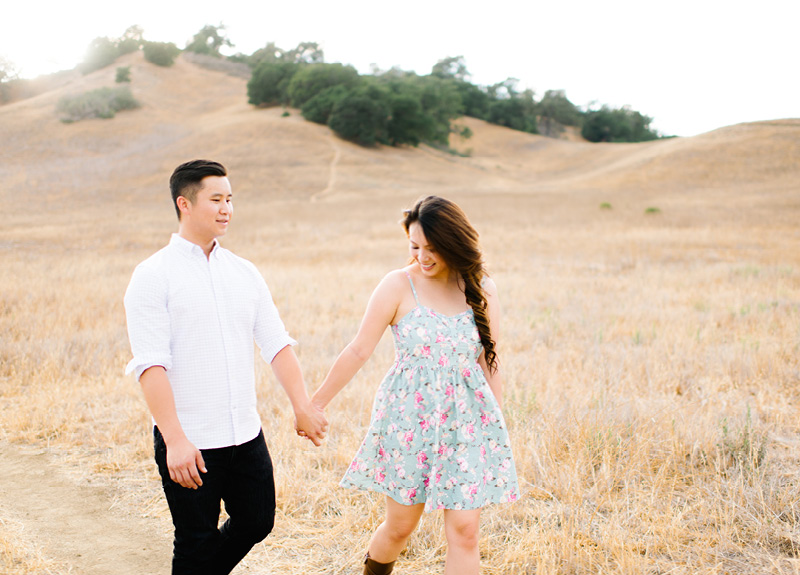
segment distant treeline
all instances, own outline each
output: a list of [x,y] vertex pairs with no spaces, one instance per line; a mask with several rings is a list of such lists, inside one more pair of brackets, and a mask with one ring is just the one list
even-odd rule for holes
[[[472,85],[464,58],[460,56],[441,59],[426,76],[394,68],[386,71],[374,70],[372,74],[361,75],[352,66],[325,62],[323,51],[316,43],[305,42],[290,50],[284,50],[271,43],[249,55],[222,56],[220,49],[234,46],[225,34],[224,26],[204,26],[187,44],[184,50],[247,66],[252,72],[247,86],[249,102],[260,107],[279,106],[298,108],[307,120],[329,126],[338,136],[362,145],[417,145],[421,142],[447,148],[451,134],[470,137],[470,129],[455,123],[459,117],[468,116],[524,132],[557,136],[568,127],[578,130],[590,142],[637,142],[658,139],[660,135],[650,127],[651,118],[629,108],[593,107],[582,109],[574,105],[562,90],[549,90],[538,100],[532,90],[517,90],[517,79],[511,78],[490,86]],[[85,73],[109,66],[121,55],[142,49],[147,60],[162,66],[170,66],[181,51],[175,44],[145,41],[141,27],[131,26],[119,39],[99,38],[93,40],[79,69]],[[10,76],[0,68],[0,81]]]
[[649,127],[653,119],[632,109],[604,107],[582,110],[573,104],[562,90],[548,90],[539,101],[531,90],[518,91],[517,80],[511,78],[491,86],[478,86],[468,81],[469,75],[463,56],[441,59],[426,76],[394,68],[362,76],[351,66],[335,63],[325,63],[323,52],[316,43],[301,43],[296,49],[285,51],[271,43],[250,55],[238,54],[228,59],[249,65],[253,72],[248,85],[249,103],[259,106],[289,106],[300,109],[306,120],[327,125],[342,138],[367,146],[378,144],[398,145],[426,143],[447,147],[452,132],[469,138],[470,129],[454,123],[459,117],[468,116],[520,131],[557,136],[567,127],[579,128],[583,137],[591,142],[637,142],[657,139],[661,136]]

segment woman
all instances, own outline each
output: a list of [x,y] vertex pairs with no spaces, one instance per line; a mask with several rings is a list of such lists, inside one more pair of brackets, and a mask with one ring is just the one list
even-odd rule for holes
[[476,233],[461,209],[448,200],[430,195],[404,213],[403,225],[409,238],[411,261],[405,268],[388,273],[373,292],[357,335],[339,355],[311,402],[323,409],[360,369],[373,352],[387,326],[392,326],[397,357],[377,392],[369,430],[342,482],[342,486],[379,491],[386,495],[386,517],[372,537],[365,560],[365,575],[389,574],[424,511],[443,509],[447,544],[445,575],[466,575],[479,573],[479,510],[486,504],[517,500],[519,493],[515,468],[501,409],[503,385],[496,350],[501,315],[494,282],[486,276]]

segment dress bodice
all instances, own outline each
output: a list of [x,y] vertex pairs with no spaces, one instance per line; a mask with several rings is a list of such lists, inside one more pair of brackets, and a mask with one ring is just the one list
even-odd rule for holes
[[409,361],[428,363],[444,367],[455,362],[476,362],[482,350],[480,338],[471,309],[450,317],[419,304],[392,327],[396,351],[396,361],[402,363]]

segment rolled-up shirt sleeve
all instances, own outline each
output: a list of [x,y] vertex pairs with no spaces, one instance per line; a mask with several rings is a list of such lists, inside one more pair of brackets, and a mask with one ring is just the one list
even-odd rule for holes
[[297,345],[296,341],[290,337],[281,319],[265,281],[260,273],[256,272],[258,289],[258,301],[254,326],[254,339],[260,350],[261,357],[270,364],[279,351],[289,345]]
[[126,368],[125,374],[135,373],[137,381],[146,369],[155,366],[162,366],[168,370],[172,368],[172,357],[170,343],[170,319],[168,305],[168,283],[165,275],[144,264],[140,264],[135,270],[125,294],[124,301],[129,339],[133,356]]

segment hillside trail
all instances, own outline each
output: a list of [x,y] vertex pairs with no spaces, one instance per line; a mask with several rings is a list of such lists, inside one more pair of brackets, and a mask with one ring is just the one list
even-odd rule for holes
[[108,488],[78,483],[64,473],[47,453],[41,450],[25,449],[0,442],[0,509],[5,510],[10,520],[23,524],[25,537],[47,558],[65,566],[65,570],[56,572],[84,575],[144,575],[166,573],[170,571],[171,541],[159,529],[157,522],[133,516],[113,507],[113,493]]
[[329,178],[325,189],[312,195],[310,199],[311,202],[316,202],[321,198],[331,194],[333,192],[336,180],[336,170],[341,158],[341,147],[337,141],[332,131],[328,135],[329,142],[333,150],[333,156],[329,165]]

